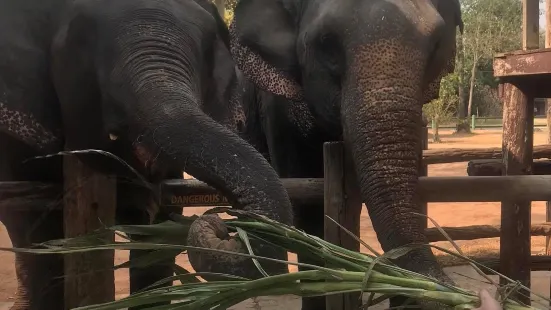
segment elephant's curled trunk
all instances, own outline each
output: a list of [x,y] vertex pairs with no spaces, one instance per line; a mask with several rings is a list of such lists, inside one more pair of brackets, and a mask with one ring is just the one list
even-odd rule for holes
[[[286,191],[278,177],[263,156],[236,134],[208,117],[193,104],[180,101],[174,102],[159,102],[161,106],[175,108],[169,115],[159,112],[150,111],[152,133],[148,137],[150,147],[160,148],[164,156],[171,164],[216,188],[229,199],[232,205],[263,215],[286,224],[292,224],[292,217],[290,200]],[[196,271],[214,272],[232,274],[249,278],[257,278],[261,276],[250,258],[203,251],[188,251],[190,262]],[[241,242],[231,238],[227,233],[220,234],[223,226],[218,217],[202,216],[192,226],[187,239],[188,245],[248,253]],[[255,250],[255,254],[286,260],[286,252],[258,246]],[[286,272],[286,266],[262,264],[269,273]],[[157,94],[156,98],[165,96]]]
[[[132,112],[131,139],[139,140],[142,156],[144,152],[162,169],[185,171],[214,187],[227,197],[233,205],[268,217],[286,224],[293,224],[290,199],[278,176],[264,157],[249,144],[228,128],[215,121],[201,110],[199,78],[194,70],[199,62],[191,54],[178,55],[182,50],[174,43],[174,58],[166,51],[156,57],[155,64],[150,60],[156,52],[130,51],[125,55],[136,55],[125,63],[129,69],[116,71],[126,73],[130,78],[119,77],[116,79],[124,81],[137,102]],[[211,252],[189,251],[190,262],[196,271],[227,273],[250,278],[257,278],[262,276],[250,259],[238,256],[219,255]],[[214,223],[209,216],[198,219],[191,228],[188,241],[191,246],[224,249],[229,251],[246,252],[240,241],[234,240],[226,234],[211,234]],[[255,254],[286,260],[286,252],[256,245]],[[264,269],[269,273],[288,272],[285,265],[263,264]]]

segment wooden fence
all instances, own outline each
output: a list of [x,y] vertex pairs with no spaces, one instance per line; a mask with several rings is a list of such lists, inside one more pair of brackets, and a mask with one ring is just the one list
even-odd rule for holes
[[[281,179],[292,201],[307,201],[324,205],[324,212],[359,236],[361,202],[358,187],[342,142],[331,142],[324,145],[324,179]],[[419,191],[425,207],[427,202],[487,202],[520,201],[551,201],[551,175],[496,176],[420,177]],[[71,157],[67,157],[64,188],[69,192],[77,186],[80,190],[64,199],[65,235],[69,237],[89,232],[99,227],[98,217],[106,224],[114,222],[115,197],[114,184],[104,176],[96,174]],[[113,251],[100,251],[66,256],[66,299],[67,307],[108,301],[114,298],[113,272],[90,273],[91,270],[104,270],[113,266]],[[160,184],[161,204],[167,206],[228,206],[228,200],[207,184],[194,179],[166,180]],[[500,159],[503,151],[499,148],[484,149],[461,149],[424,150],[421,170],[426,171],[426,165],[482,159]],[[22,195],[36,199],[44,199],[53,192],[61,190],[61,185],[26,182],[0,182],[1,205],[10,206],[10,199],[16,199]],[[479,225],[463,227],[443,227],[454,240],[472,240],[482,238],[504,237],[500,226]],[[342,231],[332,222],[325,222],[325,240],[359,251],[359,244]],[[356,294],[327,297],[332,309],[352,309],[358,302]],[[551,256],[531,256],[529,269],[533,270],[551,270]],[[551,236],[551,224],[531,225],[529,232],[535,236]],[[534,158],[551,158],[551,145],[534,147]],[[427,228],[426,234],[430,242],[446,241],[435,228]],[[504,270],[499,260],[483,261],[489,267],[509,275],[510,270]],[[84,277],[71,277],[85,270],[90,274]],[[510,225],[519,225],[517,218],[510,217]],[[88,292],[97,292],[95,296],[89,296]],[[104,289],[98,292],[98,285]]]
[[[475,115],[471,116],[470,126],[471,130],[482,129],[501,129],[503,126],[503,118],[498,116],[494,117],[479,117]],[[534,128],[547,128],[547,123],[546,116],[534,116]],[[439,129],[456,129],[457,124],[452,122],[446,122],[438,126]],[[435,125],[434,120],[430,125],[430,129],[434,129]]]

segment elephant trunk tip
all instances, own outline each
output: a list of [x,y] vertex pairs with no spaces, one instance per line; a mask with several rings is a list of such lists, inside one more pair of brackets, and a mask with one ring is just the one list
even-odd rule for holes
[[[250,257],[242,255],[233,255],[226,252],[232,252],[240,254],[249,254],[246,246],[239,238],[239,236],[230,236],[227,227],[221,218],[216,214],[210,214],[201,216],[192,223],[187,239],[187,244],[192,247],[201,248],[205,250],[191,249],[188,252],[189,261],[196,272],[203,272],[227,274],[242,277],[249,279],[257,279],[263,276]],[[252,237],[249,241],[254,250],[254,254],[260,256],[273,258],[285,261],[287,260],[287,252],[263,244]],[[289,272],[287,266],[281,263],[261,261],[260,263],[264,270],[272,275],[285,273]],[[202,277],[209,282],[219,278],[214,275],[207,275]]]

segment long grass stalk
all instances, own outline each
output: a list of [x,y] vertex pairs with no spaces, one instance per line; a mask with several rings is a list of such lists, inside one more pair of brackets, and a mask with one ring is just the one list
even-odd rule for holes
[[[255,264],[260,271],[262,260],[305,267],[313,270],[263,277],[255,281],[228,275],[223,281],[200,282],[197,277],[207,273],[189,273],[182,268],[179,275],[165,279],[156,284],[164,283],[179,279],[183,284],[169,287],[145,289],[126,298],[108,303],[77,308],[81,310],[110,310],[150,304],[161,301],[173,301],[177,303],[153,308],[158,310],[187,309],[225,309],[251,297],[292,294],[304,297],[321,296],[352,292],[365,292],[372,295],[371,300],[379,301],[392,296],[397,296],[434,301],[461,309],[470,309],[475,308],[480,299],[476,293],[443,283],[424,275],[400,268],[394,265],[391,260],[418,247],[428,245],[414,245],[387,252],[382,255],[369,255],[345,249],[314,236],[309,235],[297,229],[248,212],[218,208],[228,214],[240,216],[238,219],[224,220],[230,232],[237,232],[236,238],[240,238],[252,253],[249,241],[269,243],[302,256],[314,256],[322,259],[327,265],[321,266],[290,262],[244,253],[194,247],[181,244],[185,238],[178,238],[178,234],[186,235],[192,219],[179,215],[175,216],[173,221],[147,226],[134,225],[116,226],[117,230],[123,233],[142,234],[149,242],[138,242],[134,241],[99,244],[95,238],[78,237],[67,240],[58,240],[44,244],[47,248],[38,249],[4,248],[0,250],[41,254],[64,253],[71,253],[112,249],[119,250],[141,249],[156,250],[169,250],[176,254],[190,250],[207,251],[235,255],[258,260]],[[505,297],[502,302],[505,310],[536,309],[522,305],[514,299]],[[166,251],[158,251],[159,257],[154,254],[141,264],[156,261],[162,255],[166,255]],[[117,265],[126,268],[132,264]],[[372,298],[376,294],[382,294],[382,297]]]

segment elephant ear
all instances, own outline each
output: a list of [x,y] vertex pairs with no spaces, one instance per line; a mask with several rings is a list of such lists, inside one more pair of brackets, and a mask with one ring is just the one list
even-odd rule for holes
[[300,74],[296,49],[297,33],[293,16],[292,8],[286,7],[282,0],[240,0],[234,11],[234,18],[230,28],[230,35],[231,53],[239,68],[247,78],[254,82],[260,89],[286,98],[295,101],[303,101],[303,91],[300,82]]
[[454,72],[455,68],[456,49],[457,27],[459,27],[460,32],[463,33],[464,27],[459,0],[432,0],[433,4],[445,23],[444,30],[437,47],[432,57],[429,68],[427,72],[427,79],[429,83],[425,92],[425,103],[437,98],[440,86],[441,79],[448,74]]

